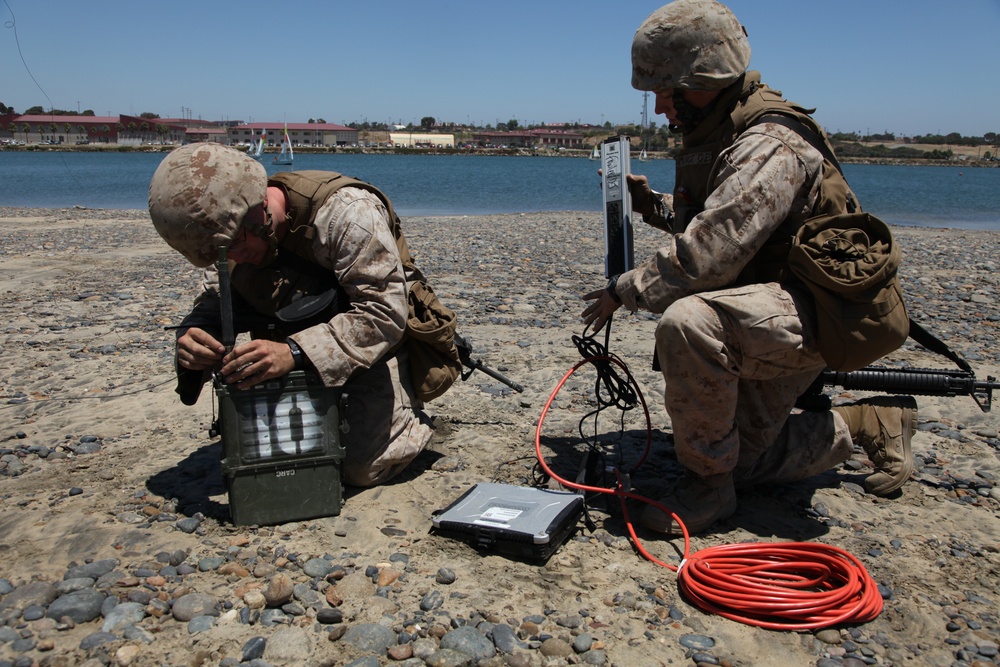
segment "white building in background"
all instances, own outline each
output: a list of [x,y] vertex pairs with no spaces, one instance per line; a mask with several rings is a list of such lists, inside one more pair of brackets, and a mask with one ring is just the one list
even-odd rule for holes
[[400,132],[389,132],[389,139],[392,145],[399,148],[454,148],[455,144],[454,135],[450,134],[418,133],[404,131]]
[[293,146],[348,146],[357,144],[360,131],[346,126],[330,123],[299,123],[255,122],[230,127],[228,131],[229,145],[240,145],[249,144],[251,139],[258,140],[262,132],[266,130],[266,146],[280,147],[286,127]]

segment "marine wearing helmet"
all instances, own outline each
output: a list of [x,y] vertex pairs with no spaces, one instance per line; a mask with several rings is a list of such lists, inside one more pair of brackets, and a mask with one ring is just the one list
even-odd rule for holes
[[632,86],[639,90],[657,92],[665,89],[720,90],[735,82],[748,69],[751,53],[746,32],[733,13],[724,5],[713,0],[676,0],[653,12],[640,26],[634,36],[632,47]]
[[197,267],[207,267],[218,259],[218,247],[230,245],[239,230],[248,211],[264,201],[267,188],[267,174],[262,165],[239,151],[212,143],[195,143],[176,149],[166,156],[153,175],[149,189],[149,210],[155,229],[166,242]]

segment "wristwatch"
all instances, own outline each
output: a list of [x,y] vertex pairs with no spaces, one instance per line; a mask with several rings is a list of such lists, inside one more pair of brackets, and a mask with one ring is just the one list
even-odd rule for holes
[[289,338],[286,342],[290,350],[294,363],[294,370],[299,370],[303,368],[305,364],[305,357],[303,352],[299,345]]
[[617,282],[621,274],[616,274],[610,278],[608,283],[606,289],[609,294],[614,300],[617,303],[622,303],[621,299],[618,295],[616,291]]

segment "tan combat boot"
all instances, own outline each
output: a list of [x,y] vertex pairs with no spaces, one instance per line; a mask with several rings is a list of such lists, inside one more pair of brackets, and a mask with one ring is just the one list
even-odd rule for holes
[[838,406],[832,409],[841,415],[847,423],[852,440],[862,447],[877,471],[865,479],[864,486],[869,493],[879,496],[885,496],[901,487],[914,471],[914,462],[911,447],[911,438],[917,427],[917,405],[913,396],[880,396],[861,400],[852,405]]
[[[667,496],[659,499],[660,503],[679,516],[686,526],[690,534],[698,533],[706,529],[714,522],[731,516],[738,509],[732,472],[703,477],[687,472]],[[651,505],[647,505],[643,511],[640,520],[641,525],[653,531],[670,534],[682,534],[681,529],[670,515]]]

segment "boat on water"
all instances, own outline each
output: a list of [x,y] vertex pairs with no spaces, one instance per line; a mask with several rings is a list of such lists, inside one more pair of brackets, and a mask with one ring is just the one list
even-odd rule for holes
[[601,156],[601,153],[599,144],[595,144],[593,150],[593,151],[588,159],[591,160],[600,160]]
[[274,163],[281,165],[292,165],[294,160],[293,150],[287,130],[287,125],[284,130],[284,134],[279,155],[274,158]]
[[647,162],[651,160],[651,159],[648,155],[645,147],[643,147],[638,158],[639,162]]
[[249,156],[256,159],[260,159],[263,153],[266,139],[266,129],[263,129],[258,141],[254,140],[253,130],[251,130],[251,134],[250,145],[247,152]]

